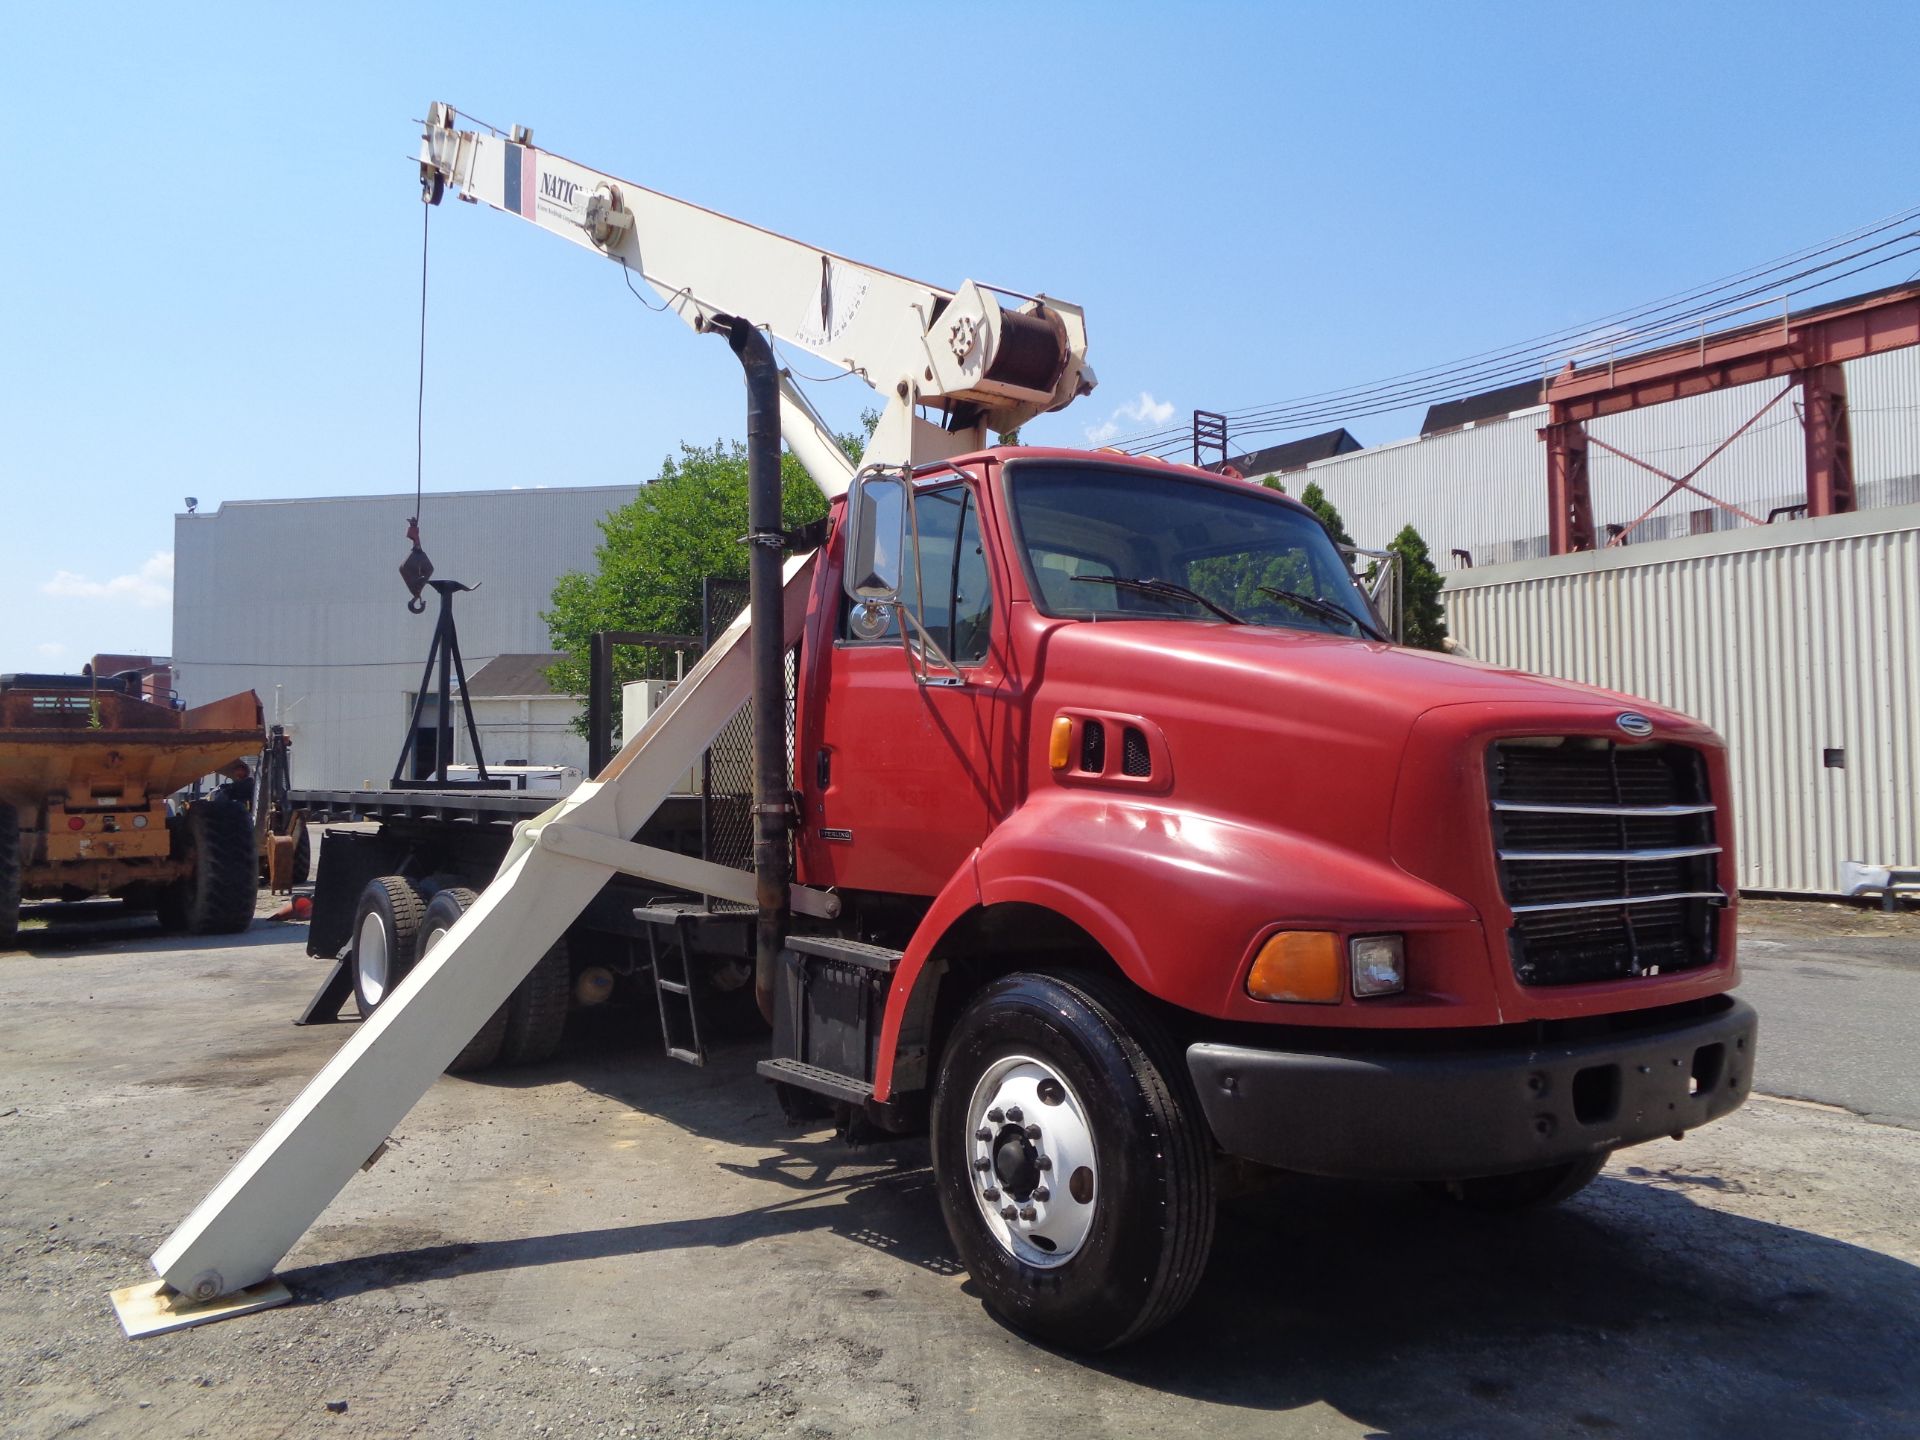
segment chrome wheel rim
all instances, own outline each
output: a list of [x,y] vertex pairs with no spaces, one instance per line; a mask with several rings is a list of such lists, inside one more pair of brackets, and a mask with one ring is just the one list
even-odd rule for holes
[[1021,1263],[1044,1269],[1066,1264],[1082,1249],[1092,1229],[1100,1192],[1093,1131],[1084,1106],[1070,1084],[1048,1062],[1018,1054],[994,1061],[977,1080],[968,1105],[964,1154],[970,1188],[985,1225],[1003,1249]]
[[378,914],[370,912],[362,921],[355,952],[361,994],[370,1006],[379,1004],[389,987],[389,948],[387,934]]

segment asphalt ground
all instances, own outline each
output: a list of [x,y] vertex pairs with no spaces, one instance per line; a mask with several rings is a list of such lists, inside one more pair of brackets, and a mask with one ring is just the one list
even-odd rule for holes
[[376,1168],[355,1178],[282,1266],[294,1305],[138,1343],[120,1336],[106,1291],[151,1275],[145,1259],[350,1030],[289,1025],[321,977],[297,927],[264,921],[215,944],[158,937],[147,923],[83,908],[0,961],[0,1434],[140,1436],[931,1435],[1510,1436],[1910,1436],[1920,1432],[1920,1139],[1911,1124],[1913,1070],[1897,1047],[1920,925],[1838,908],[1747,906],[1743,919],[1753,998],[1764,1009],[1758,1088],[1828,1103],[1760,1097],[1715,1127],[1618,1154],[1597,1184],[1560,1210],[1491,1224],[1451,1213],[1416,1188],[1295,1181],[1229,1206],[1201,1293],[1181,1321],[1141,1346],[1092,1361],[1039,1348],[987,1315],[956,1266],[937,1213],[923,1141],[858,1148],[784,1123],[742,1046],[699,1072],[663,1059],[647,1016],[579,1027],[562,1059],[506,1078],[437,1082]]

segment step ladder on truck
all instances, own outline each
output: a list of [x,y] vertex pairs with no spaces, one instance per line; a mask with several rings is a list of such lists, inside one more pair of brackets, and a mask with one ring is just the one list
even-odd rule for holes
[[[1616,1148],[1682,1132],[1731,1111],[1748,1093],[1757,1020],[1737,999],[1727,760],[1717,736],[1684,715],[1395,645],[1324,530],[1297,501],[1234,478],[1133,456],[988,443],[1093,388],[1081,311],[1045,296],[924,285],[655,193],[533,147],[530,134],[459,130],[452,107],[433,105],[421,147],[423,198],[477,200],[614,261],[698,333],[723,336],[742,362],[748,390],[751,606],[608,766],[518,833],[496,878],[152,1258],[160,1279],[121,1307],[128,1328],[167,1328],[274,1301],[272,1268],[611,875],[636,875],[711,902],[656,905],[655,976],[671,1049],[701,1058],[693,925],[752,925],[755,991],[774,1036],[761,1068],[785,1098],[896,1132],[927,1130],[944,1219],[986,1305],[1019,1327],[1075,1349],[1105,1349],[1151,1332],[1190,1300],[1211,1246],[1216,1166],[1228,1161],[1316,1174],[1422,1180],[1483,1211],[1550,1203],[1581,1188]],[[756,753],[752,875],[631,839],[742,704],[751,705]],[[769,335],[863,376],[886,402],[858,473],[772,353]],[[824,544],[802,555],[781,523],[777,447],[783,438],[832,501]],[[785,666],[797,673],[789,778]]]

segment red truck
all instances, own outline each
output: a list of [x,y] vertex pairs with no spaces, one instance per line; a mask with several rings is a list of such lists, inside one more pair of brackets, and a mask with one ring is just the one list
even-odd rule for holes
[[[1702,724],[1615,694],[1393,645],[1313,513],[1283,494],[1184,466],[1080,452],[1016,447],[967,456],[915,476],[898,579],[863,560],[848,583],[849,528],[839,505],[813,586],[798,664],[796,879],[847,899],[838,924],[884,952],[788,939],[773,1075],[799,1065],[852,1079],[867,1109],[902,1127],[930,1111],[933,1161],[950,1233],[990,1304],[1019,1325],[1085,1347],[1122,1343],[1172,1316],[1197,1283],[1212,1232],[1214,1165],[1221,1156],[1318,1175],[1434,1181],[1475,1209],[1512,1209],[1570,1196],[1620,1147],[1683,1132],[1736,1108],[1751,1082],[1756,1015],[1735,998],[1735,890],[1725,749]],[[853,493],[879,529],[909,487],[869,477]],[[905,594],[928,632],[905,655],[884,601]],[[822,1027],[816,993],[864,976],[842,1022]]]
[[[761,1069],[791,1105],[900,1133],[925,1129],[951,1238],[987,1304],[1017,1326],[1078,1349],[1121,1345],[1176,1315],[1206,1266],[1221,1164],[1433,1183],[1473,1209],[1504,1211],[1570,1196],[1619,1148],[1686,1131],[1737,1108],[1751,1085],[1757,1017],[1735,998],[1735,878],[1726,755],[1708,728],[1628,697],[1397,646],[1327,532],[1303,505],[1254,483],[1152,459],[986,442],[1092,389],[1078,309],[973,284],[945,291],[811,248],[533,149],[530,136],[458,131],[451,107],[433,106],[421,156],[425,199],[456,189],[617,261],[699,332],[726,336],[747,375],[752,619],[724,635],[644,731],[579,791],[517,831],[492,883],[460,877],[426,900],[416,964],[298,1101],[153,1259],[167,1287],[202,1300],[257,1282],[445,1065],[502,1015],[558,938],[636,876],[669,893],[625,910],[644,932],[669,1051],[699,1061],[701,997],[751,981],[774,1035]],[[657,832],[661,802],[750,694],[755,754],[753,874],[676,853]],[[776,362],[765,330],[863,374],[888,401],[858,472]],[[784,438],[832,500],[824,535],[783,530],[778,459]]]

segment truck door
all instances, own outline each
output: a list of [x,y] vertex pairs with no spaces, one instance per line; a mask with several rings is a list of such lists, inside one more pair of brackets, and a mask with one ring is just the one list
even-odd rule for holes
[[934,895],[985,837],[993,821],[998,783],[992,764],[998,693],[1003,682],[1004,606],[997,601],[976,495],[971,485],[955,483],[917,491],[918,575],[909,557],[901,595],[957,668],[959,677],[928,659],[929,683],[921,684],[892,621],[880,639],[860,640],[848,628],[850,605],[842,594],[832,656],[811,671],[822,691],[810,698],[818,724],[802,727],[809,754],[797,758],[804,819],[799,841],[801,871],[808,883],[918,895]]

